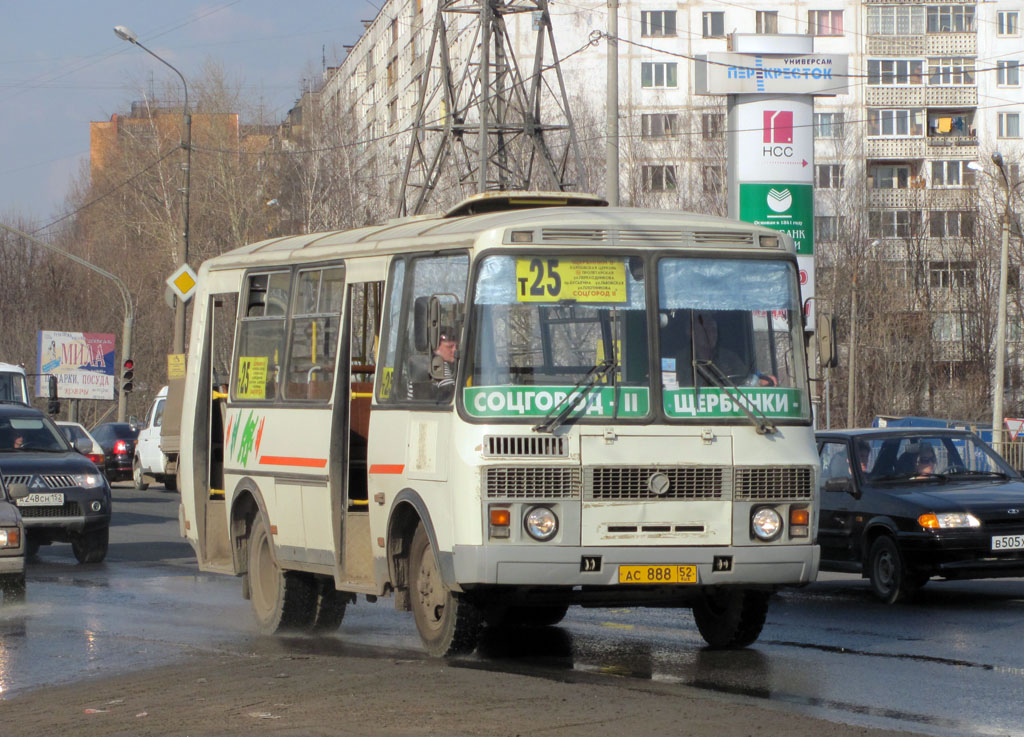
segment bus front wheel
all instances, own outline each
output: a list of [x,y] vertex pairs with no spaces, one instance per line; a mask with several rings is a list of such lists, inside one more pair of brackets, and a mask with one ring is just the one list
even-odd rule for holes
[[291,631],[307,630],[313,626],[316,609],[316,590],[311,576],[299,572],[282,570],[275,561],[266,523],[262,516],[257,516],[252,526],[248,546],[248,575],[250,599],[259,631],[264,634],[274,634]]
[[769,603],[770,593],[761,591],[740,589],[727,589],[716,591],[705,591],[693,606],[693,617],[700,633],[709,646],[714,649],[734,649],[748,646],[758,639],[765,622]]
[[442,580],[434,551],[424,527],[419,525],[413,537],[410,550],[410,592],[411,606],[417,628],[425,648],[431,656],[440,657],[472,652],[479,641],[482,619],[480,611],[473,603],[449,590]]

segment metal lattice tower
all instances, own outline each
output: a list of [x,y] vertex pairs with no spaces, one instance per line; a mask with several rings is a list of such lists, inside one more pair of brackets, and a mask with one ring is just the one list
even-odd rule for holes
[[[415,117],[398,200],[398,215],[423,213],[439,183],[449,184],[449,176],[462,195],[495,190],[579,190],[585,188],[583,167],[558,58],[546,0],[439,0],[415,111]],[[517,13],[530,13],[537,37],[531,74],[522,75],[504,18]],[[472,50],[472,58],[452,60],[449,50],[453,42],[457,48]],[[477,17],[469,24],[455,22],[459,15]],[[543,116],[550,116],[555,122],[544,122]]]

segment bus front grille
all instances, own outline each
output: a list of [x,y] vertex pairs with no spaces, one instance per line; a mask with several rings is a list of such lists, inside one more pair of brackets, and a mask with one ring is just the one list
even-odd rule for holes
[[721,467],[654,467],[590,467],[586,469],[584,483],[585,499],[598,501],[619,500],[696,500],[721,499],[728,482],[728,469]]
[[484,486],[486,498],[572,499],[580,496],[581,478],[580,467],[538,467],[515,466],[511,467],[489,467],[485,469]]
[[772,466],[768,467],[736,467],[735,472],[735,483],[734,498],[738,500],[779,500],[783,499],[808,500],[812,499],[812,483],[813,475],[811,467],[789,467]]
[[566,436],[531,436],[515,435],[509,436],[489,435],[484,438],[483,453],[484,457],[568,457],[568,442]]

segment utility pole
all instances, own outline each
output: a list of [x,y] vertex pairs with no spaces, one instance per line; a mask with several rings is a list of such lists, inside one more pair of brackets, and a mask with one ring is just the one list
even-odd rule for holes
[[606,198],[610,206],[619,206],[619,183],[618,96],[618,25],[617,20],[618,0],[608,0],[608,34],[607,67],[606,118]]
[[[461,196],[476,192],[507,190],[549,189],[563,191],[586,189],[585,175],[551,27],[547,0],[439,0],[429,47],[423,61],[413,127],[396,210],[398,216],[423,213],[443,177],[453,179],[444,183],[460,191]],[[505,21],[508,15],[529,13],[537,33],[532,73],[522,75]],[[451,38],[467,58],[453,59],[449,52]],[[554,123],[543,122],[549,115],[559,120]]]

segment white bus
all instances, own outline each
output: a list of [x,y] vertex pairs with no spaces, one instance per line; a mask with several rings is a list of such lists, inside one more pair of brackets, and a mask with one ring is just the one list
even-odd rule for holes
[[570,605],[690,607],[701,635],[714,647],[746,647],[760,635],[772,590],[812,582],[818,569],[816,478],[817,473],[796,258],[789,237],[750,224],[678,212],[612,208],[587,194],[491,193],[469,199],[444,215],[414,217],[356,230],[270,239],[226,253],[201,265],[183,389],[180,524],[203,570],[239,575],[261,632],[336,630],[349,602],[391,595],[397,608],[411,611],[427,652],[437,656],[473,650],[483,626],[544,626],[559,622]]

